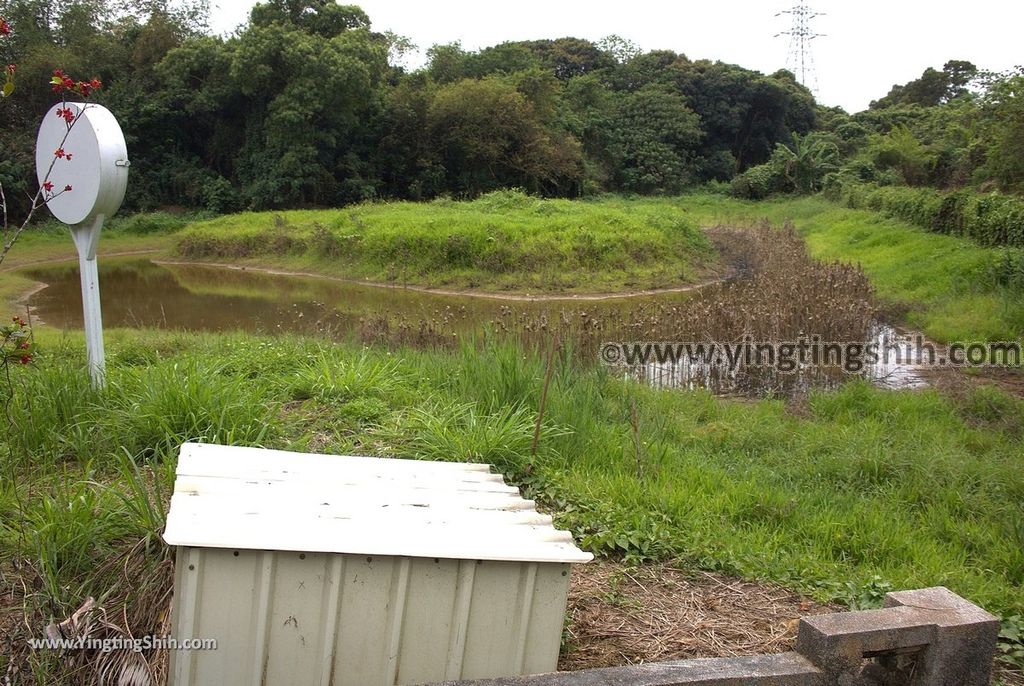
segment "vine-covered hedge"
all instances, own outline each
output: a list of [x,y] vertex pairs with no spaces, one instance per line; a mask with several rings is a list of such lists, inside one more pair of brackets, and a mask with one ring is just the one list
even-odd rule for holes
[[871,209],[911,223],[933,232],[968,237],[984,245],[1006,245],[1024,247],[1024,199],[997,193],[982,193],[970,190],[943,191],[927,188],[915,188],[895,186],[881,187],[865,184],[844,183],[831,185],[827,192],[834,199],[842,200],[851,208]]
[[733,177],[730,184],[730,194],[734,197],[755,200],[764,199],[775,193],[783,191],[782,175],[777,164],[767,163],[749,168],[744,172]]

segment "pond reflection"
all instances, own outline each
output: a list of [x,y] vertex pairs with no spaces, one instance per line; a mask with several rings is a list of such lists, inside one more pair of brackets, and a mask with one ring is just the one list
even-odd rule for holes
[[[270,273],[263,271],[188,264],[160,264],[137,258],[111,258],[100,262],[103,319],[105,327],[147,327],[201,331],[246,331],[256,333],[292,333],[377,342],[449,346],[484,330],[529,344],[542,345],[554,333],[583,359],[597,361],[598,346],[604,341],[661,340],[709,340],[722,333],[711,325],[722,303],[741,295],[742,287],[725,284],[696,291],[665,293],[591,301],[572,300],[518,301],[424,292],[400,287],[381,287],[319,277]],[[924,384],[914,367],[898,364],[873,364],[853,375],[836,368],[806,366],[788,374],[769,369],[727,370],[684,360],[677,363],[650,363],[616,370],[657,386],[681,388],[705,388],[719,394],[754,396],[783,396],[815,387],[832,387],[858,376],[895,389]],[[60,328],[79,328],[83,325],[77,263],[28,268],[22,273],[48,285],[30,298],[33,315],[47,325]],[[884,345],[899,334],[891,327],[875,323],[864,337]]]

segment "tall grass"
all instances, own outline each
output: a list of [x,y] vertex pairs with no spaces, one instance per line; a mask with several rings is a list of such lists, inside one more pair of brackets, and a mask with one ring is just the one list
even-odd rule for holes
[[590,201],[540,200],[515,191],[497,191],[470,202],[377,203],[336,210],[231,215],[193,225],[181,234],[176,249],[183,258],[275,263],[321,270],[356,278],[425,285],[550,290],[595,290],[623,287],[650,287],[691,282],[705,274],[714,257],[712,248],[697,226],[672,206],[656,200],[628,200],[613,198]]
[[294,399],[303,400],[313,398],[322,402],[343,402],[364,397],[387,397],[401,385],[401,371],[396,360],[381,360],[364,354],[353,360],[338,360],[322,355],[298,369],[290,381],[291,394]]
[[82,463],[124,450],[133,455],[164,457],[172,455],[181,442],[189,440],[259,444],[273,437],[280,428],[266,377],[255,379],[225,374],[222,367],[196,358],[161,360],[149,366],[111,366],[107,378],[108,388],[102,394],[93,389],[79,359],[64,359],[65,347],[42,355],[38,364],[20,371],[15,396],[8,409],[14,430],[5,434],[9,457],[18,468],[52,468],[69,461]]

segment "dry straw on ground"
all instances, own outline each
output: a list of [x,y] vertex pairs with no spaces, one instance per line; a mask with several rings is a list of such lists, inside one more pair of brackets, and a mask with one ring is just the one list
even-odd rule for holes
[[836,611],[776,586],[743,581],[704,572],[680,570],[670,564],[629,567],[619,563],[596,561],[575,567],[570,593],[567,620],[568,641],[559,664],[561,670],[571,670],[703,657],[719,657],[784,652],[793,645],[799,616]]

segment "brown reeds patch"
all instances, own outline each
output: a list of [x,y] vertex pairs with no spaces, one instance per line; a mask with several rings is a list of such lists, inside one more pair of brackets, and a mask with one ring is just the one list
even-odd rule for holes
[[[732,277],[721,283],[684,294],[670,294],[631,299],[612,299],[584,304],[547,303],[499,304],[487,326],[495,336],[545,350],[553,334],[567,343],[584,360],[594,360],[599,344],[608,341],[741,341],[747,336],[756,341],[786,341],[817,336],[830,341],[867,341],[876,316],[871,285],[860,267],[836,262],[821,262],[812,258],[800,236],[790,224],[778,229],[764,223],[750,228],[714,227],[708,231]],[[380,313],[361,319],[358,336],[365,342],[447,348],[478,329],[478,320],[459,308],[444,308],[416,321]]]
[[773,585],[743,581],[714,574],[680,570],[669,564],[630,567],[614,562],[596,561],[574,567],[567,613],[568,642],[560,659],[559,670],[573,670],[702,657],[720,657],[784,652],[793,646],[799,616],[838,611]]
[[[722,282],[688,292],[654,294],[640,298],[612,298],[584,303],[538,302],[496,304],[490,314],[477,303],[472,311],[463,306],[438,308],[419,318],[375,312],[358,320],[357,337],[367,343],[426,348],[453,348],[468,339],[511,341],[543,354],[554,338],[561,341],[583,365],[597,364],[600,346],[607,342],[782,342],[818,339],[823,342],[858,343],[870,341],[878,324],[872,286],[859,266],[814,260],[791,224],[776,229],[766,223],[744,228],[719,226],[707,230],[729,276]],[[803,370],[800,375],[786,374],[769,367],[751,367],[734,376],[722,368],[693,369],[650,366],[630,371],[652,385],[674,387],[700,386],[719,394],[741,397],[789,397],[814,387],[838,385],[846,380],[841,370],[824,366]]]

